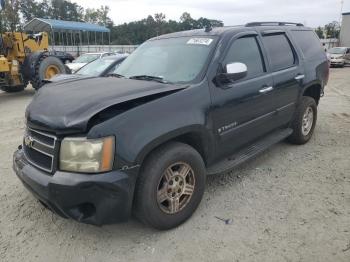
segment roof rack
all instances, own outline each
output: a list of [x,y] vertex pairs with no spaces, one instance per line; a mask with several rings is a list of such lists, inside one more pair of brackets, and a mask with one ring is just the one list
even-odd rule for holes
[[305,26],[301,23],[285,22],[250,22],[252,23],[248,23],[244,26],[248,27],[261,26],[270,26],[268,25],[274,26],[272,25],[283,26],[291,25],[298,26]]

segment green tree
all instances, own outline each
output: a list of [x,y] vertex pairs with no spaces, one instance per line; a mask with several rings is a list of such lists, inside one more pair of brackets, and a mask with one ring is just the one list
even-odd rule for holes
[[78,21],[82,19],[84,10],[83,7],[82,7],[75,3],[65,0],[51,0],[51,4],[48,11],[48,17],[50,18],[63,20],[72,21]]
[[[90,8],[85,9],[81,6],[68,0],[6,0],[7,6],[5,10],[3,10],[0,21],[2,26],[9,30],[18,30],[21,24],[29,21],[34,18],[45,18],[58,19],[70,21],[84,21],[105,26],[111,29],[111,39],[113,44],[140,44],[149,39],[158,35],[170,33],[185,30],[198,29],[210,26],[214,27],[223,26],[221,21],[202,17],[197,20],[192,18],[189,12],[185,12],[180,16],[180,21],[166,20],[165,14],[161,13],[157,13],[152,16],[150,15],[143,19],[136,21],[115,26],[112,20],[109,16],[110,10],[109,6],[102,6],[98,9]],[[93,41],[94,36],[92,33],[90,36]]]
[[188,30],[195,29],[196,27],[196,22],[191,16],[188,12],[185,12],[181,15],[180,20],[180,24],[181,30]]
[[319,26],[320,27],[317,27],[315,31],[318,36],[320,39],[324,39],[324,32],[323,28]]
[[107,6],[101,6],[99,9],[89,8],[88,7],[85,11],[84,20],[87,22],[93,23],[109,27],[109,28],[113,27],[113,22],[111,18],[109,16],[110,8]]
[[2,26],[4,27],[5,31],[15,31],[19,29],[20,25],[20,18],[19,14],[20,6],[20,1],[18,0],[6,0],[5,3],[5,8],[2,12],[1,16],[2,22]]
[[34,18],[38,17],[39,18],[50,18],[50,11],[51,6],[48,0],[45,0],[40,2],[33,0],[21,0],[20,3],[20,12],[23,16],[24,22],[28,22]]
[[325,30],[326,38],[339,38],[340,30],[340,26],[338,22],[336,21],[334,21],[326,25],[325,26]]

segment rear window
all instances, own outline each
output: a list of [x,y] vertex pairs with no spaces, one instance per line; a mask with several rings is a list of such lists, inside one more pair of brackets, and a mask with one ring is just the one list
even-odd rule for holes
[[287,38],[285,34],[275,34],[273,35],[267,35],[263,37],[263,42],[266,49],[270,58],[271,66],[273,71],[277,71],[285,69],[291,67],[295,64],[295,58],[294,53],[288,39]]
[[291,31],[292,36],[296,43],[300,48],[305,58],[308,59],[312,58],[318,55],[321,51],[323,52],[322,44],[316,34],[312,31],[293,31],[295,30]]

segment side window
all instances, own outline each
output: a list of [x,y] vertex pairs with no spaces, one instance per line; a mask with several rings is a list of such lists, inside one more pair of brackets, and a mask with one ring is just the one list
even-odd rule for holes
[[291,34],[296,43],[300,48],[303,54],[306,59],[311,59],[316,56],[316,58],[319,54],[324,52],[323,46],[322,45],[319,39],[315,33],[313,31],[309,30],[293,30],[292,29]]
[[273,71],[277,71],[285,69],[290,67],[294,65],[296,61],[293,50],[292,49],[290,43],[287,38],[285,34],[273,34],[275,35],[271,35],[263,36],[263,42],[266,49],[271,62],[272,69]]
[[246,78],[252,78],[262,74],[265,71],[262,57],[259,45],[255,37],[243,37],[245,38],[240,38],[234,41],[229,50],[224,60],[224,64],[234,63],[235,62],[239,62],[243,63],[247,66],[248,70],[248,74],[247,74]]

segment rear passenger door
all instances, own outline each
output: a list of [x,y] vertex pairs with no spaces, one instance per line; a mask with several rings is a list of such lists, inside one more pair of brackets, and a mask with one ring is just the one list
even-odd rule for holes
[[297,98],[303,82],[304,76],[304,70],[298,58],[297,53],[292,44],[289,38],[285,32],[267,31],[262,32],[262,42],[268,58],[270,72],[272,72],[273,82],[273,90],[274,98],[273,102],[276,112],[274,116],[274,122],[273,124],[276,128],[288,123],[293,116],[295,110]]

